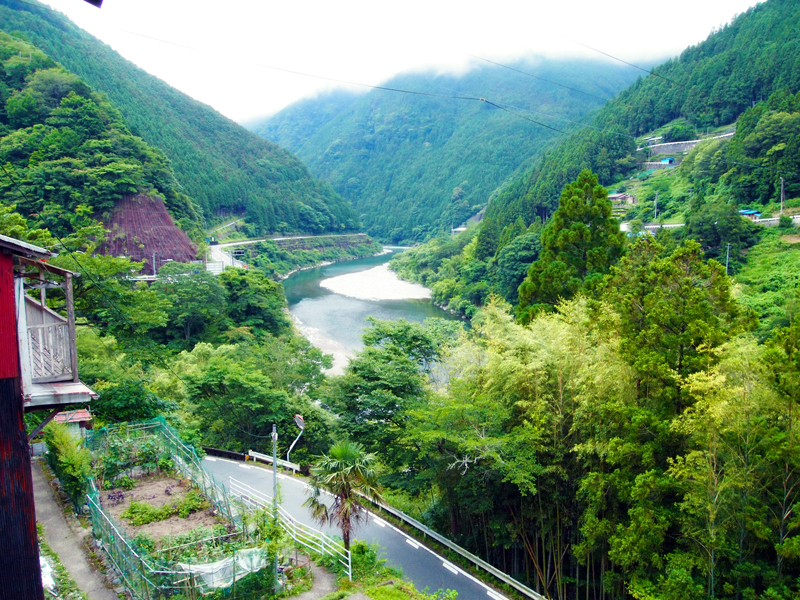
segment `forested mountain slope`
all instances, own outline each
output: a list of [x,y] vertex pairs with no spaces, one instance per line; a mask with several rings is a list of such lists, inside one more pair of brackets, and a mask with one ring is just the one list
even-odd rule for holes
[[[533,122],[540,122],[556,129],[569,129],[636,77],[630,70],[606,63],[586,61],[549,61],[513,64],[522,73],[487,64],[462,75],[426,73],[400,75],[382,85],[423,94],[409,94],[380,90],[352,96],[339,92],[294,104],[262,123],[251,126],[255,131],[297,153],[313,173],[330,182],[337,191],[352,202],[370,234],[395,242],[419,240],[461,224],[485,205],[491,194],[525,162],[538,155],[559,133]],[[544,80],[556,82],[574,89],[567,89]]]
[[18,31],[57,61],[78,75],[96,90],[106,93],[125,118],[133,132],[160,149],[167,155],[185,192],[197,202],[206,216],[212,216],[219,210],[245,212],[259,231],[297,231],[312,232],[335,231],[356,228],[357,221],[351,208],[326,184],[311,176],[305,166],[287,151],[256,136],[207,106],[192,99],[130,63],[110,48],[57,13],[32,1],[0,0],[0,21],[6,31]]
[[604,107],[592,121],[592,129],[585,129],[567,138],[530,170],[506,188],[489,207],[487,217],[497,219],[501,228],[519,217],[530,224],[536,216],[544,217],[555,210],[561,189],[587,167],[597,173],[602,184],[608,185],[637,170],[634,137],[682,117],[697,128],[731,123],[752,104],[767,99],[774,91],[785,88],[793,93],[800,90],[800,4],[791,0],[770,0],[750,9],[699,44],[686,49],[679,57],[668,61],[653,70],[653,74],[639,80]]
[[[516,305],[520,285],[539,256],[541,234],[551,223],[563,189],[589,167],[605,186],[617,185],[627,177],[638,183],[636,212],[643,219],[653,219],[655,194],[659,192],[658,215],[669,217],[680,214],[687,227],[677,230],[676,237],[697,240],[706,256],[729,262],[732,274],[745,261],[747,249],[757,242],[758,234],[739,216],[738,209],[746,207],[777,211],[783,175],[787,206],[800,196],[800,183],[795,175],[800,167],[800,136],[797,93],[800,88],[800,4],[786,0],[770,0],[748,11],[701,43],[655,69],[653,74],[636,82],[600,111],[589,126],[564,140],[521,177],[509,184],[490,204],[480,226],[454,238],[439,239],[403,254],[392,263],[402,276],[431,286],[436,302],[470,315],[494,293]],[[697,145],[678,168],[647,175],[642,169],[646,153],[636,151],[635,137],[669,123],[667,134],[680,127],[694,137],[705,127],[735,122],[736,133],[732,138],[708,140]],[[759,316],[789,317],[784,308],[772,311],[758,309]],[[782,298],[776,305],[790,302]]]
[[[65,69],[36,47],[0,30],[0,203],[13,207],[26,217],[38,217],[44,227],[59,235],[71,234],[83,225],[86,217],[107,223],[123,197],[140,193],[159,203],[163,200],[172,215],[188,232],[199,227],[201,218],[190,198],[182,193],[165,155],[131,133],[122,116],[105,95],[96,93],[79,77]],[[160,236],[169,235],[162,228]]]

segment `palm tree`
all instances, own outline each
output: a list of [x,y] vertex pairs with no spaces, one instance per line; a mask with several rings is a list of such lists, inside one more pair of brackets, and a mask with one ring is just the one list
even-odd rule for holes
[[[311,495],[303,505],[310,508],[314,519],[323,525],[333,523],[341,529],[345,548],[349,550],[352,530],[359,524],[367,521],[368,513],[361,501],[365,499],[375,502],[382,502],[381,488],[377,480],[377,473],[373,467],[376,455],[365,453],[363,445],[350,441],[340,441],[331,447],[328,455],[321,456],[311,471]],[[328,492],[334,497],[330,507],[321,500],[322,491]]]

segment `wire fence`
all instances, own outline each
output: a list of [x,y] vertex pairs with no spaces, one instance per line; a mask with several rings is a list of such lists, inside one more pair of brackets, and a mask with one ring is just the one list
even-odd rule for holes
[[[352,581],[352,561],[351,552],[344,547],[339,541],[314,528],[304,524],[293,517],[281,507],[278,507],[279,524],[295,543],[323,556],[330,556],[337,562]],[[241,501],[244,506],[268,510],[272,507],[272,497],[255,489],[250,486],[231,477],[229,484],[230,493]]]
[[[261,598],[274,587],[274,570],[264,568],[269,562],[267,552],[260,548],[238,549],[216,561],[202,564],[164,560],[164,553],[148,553],[103,509],[96,481],[90,480],[87,498],[94,536],[118,572],[123,583],[136,600],[196,600],[201,597],[246,600]],[[237,527],[239,536],[248,540],[249,529],[244,506],[238,505],[203,467],[194,449],[184,443],[173,429],[161,418],[144,422],[110,426],[92,433],[85,444],[96,458],[107,461],[106,468],[112,479],[150,470],[150,465],[157,464],[160,457],[169,456],[175,469],[207,497],[220,514]],[[231,533],[195,540],[193,544],[217,544],[221,547],[230,542]]]

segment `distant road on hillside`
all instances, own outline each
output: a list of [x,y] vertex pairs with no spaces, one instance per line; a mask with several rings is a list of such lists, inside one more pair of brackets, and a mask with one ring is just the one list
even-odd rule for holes
[[306,239],[324,238],[331,237],[343,237],[364,236],[368,235],[365,233],[354,233],[350,234],[328,234],[309,236],[295,236],[273,237],[266,237],[255,239],[244,240],[222,243],[212,246],[212,248],[224,248],[252,244],[267,241],[299,240]]

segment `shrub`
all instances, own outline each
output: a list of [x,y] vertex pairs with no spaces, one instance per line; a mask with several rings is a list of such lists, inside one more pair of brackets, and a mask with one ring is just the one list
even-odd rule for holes
[[133,538],[133,542],[142,550],[147,553],[151,554],[155,551],[156,547],[156,543],[154,538],[150,535],[145,533],[139,533]]
[[116,486],[126,490],[130,490],[134,489],[136,485],[136,481],[127,475],[126,475],[116,480]]
[[187,518],[190,514],[210,507],[210,503],[196,490],[190,490],[180,502],[168,503],[158,508],[142,501],[132,501],[128,508],[121,515],[122,517],[128,519],[133,526],[139,526],[158,521],[165,520],[176,514],[182,518]]
[[158,469],[161,471],[170,471],[174,470],[174,465],[172,459],[167,455],[163,455],[158,458]]
[[91,474],[91,455],[70,433],[65,425],[57,423],[50,423],[44,430],[44,437],[48,450],[47,461],[60,481],[63,488],[76,510],[85,503],[85,499],[88,488],[88,481]]

